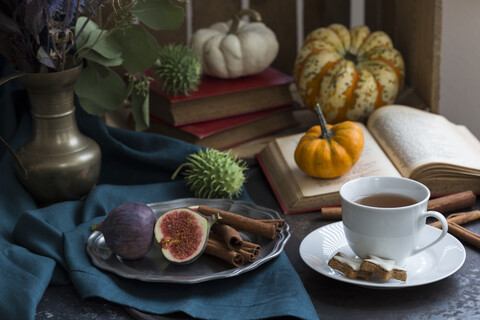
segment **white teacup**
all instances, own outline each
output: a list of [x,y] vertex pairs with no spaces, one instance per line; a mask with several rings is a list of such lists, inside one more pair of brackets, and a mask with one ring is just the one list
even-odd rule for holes
[[[447,234],[448,226],[446,219],[442,214],[434,211],[427,211],[427,206],[430,195],[429,189],[419,182],[410,179],[394,177],[377,177],[360,178],[345,183],[340,190],[342,210],[342,218],[346,239],[353,252],[361,258],[372,255],[386,259],[395,260],[397,266],[404,266],[410,256],[415,255],[437,243]],[[419,248],[419,241],[426,222],[427,217],[433,217],[439,220],[442,226],[442,232],[440,236],[425,246]],[[379,207],[382,202],[398,202],[395,207]],[[399,195],[410,199],[405,200],[395,196],[390,197],[386,195]],[[363,200],[367,204],[360,204]]]

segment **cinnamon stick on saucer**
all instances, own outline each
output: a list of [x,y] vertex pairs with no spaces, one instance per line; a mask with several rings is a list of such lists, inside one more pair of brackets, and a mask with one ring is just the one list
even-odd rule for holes
[[198,205],[197,211],[203,214],[209,216],[216,214],[220,215],[219,223],[227,224],[239,230],[248,231],[262,236],[270,239],[274,239],[277,235],[277,229],[276,225],[267,223],[237,214],[210,207],[203,205]]

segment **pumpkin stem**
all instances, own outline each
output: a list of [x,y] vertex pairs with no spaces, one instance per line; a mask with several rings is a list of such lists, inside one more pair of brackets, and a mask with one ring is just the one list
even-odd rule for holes
[[261,21],[261,17],[260,13],[254,10],[250,9],[245,9],[241,10],[236,14],[233,17],[232,23],[229,32],[228,30],[228,34],[236,33],[241,19],[244,15],[248,15],[256,21]]
[[316,113],[320,123],[321,131],[320,139],[328,139],[333,135],[332,131],[328,129],[326,120],[322,112],[319,104],[317,103],[315,110]]

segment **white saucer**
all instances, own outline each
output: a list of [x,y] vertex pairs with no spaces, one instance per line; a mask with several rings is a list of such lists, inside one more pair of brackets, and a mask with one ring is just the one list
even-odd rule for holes
[[[355,257],[355,255],[348,245],[347,241],[345,237],[342,222],[336,222],[317,229],[305,237],[300,245],[300,255],[306,264],[314,270],[324,275],[333,279],[366,287],[381,288],[402,288],[423,285],[443,279],[453,274],[463,265],[466,255],[465,249],[459,240],[448,234],[438,243],[431,247],[408,259],[407,264],[404,268],[407,270],[407,281],[392,280],[384,281],[376,277],[369,281],[345,278],[342,273],[328,266],[328,261],[339,251],[351,257]],[[421,243],[426,243],[437,237],[441,231],[438,229],[427,225],[422,235]]]

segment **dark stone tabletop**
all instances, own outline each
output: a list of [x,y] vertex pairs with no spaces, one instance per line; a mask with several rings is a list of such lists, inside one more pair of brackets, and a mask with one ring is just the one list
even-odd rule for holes
[[[480,319],[480,250],[464,243],[466,251],[466,261],[459,271],[444,279],[427,285],[398,289],[375,289],[362,287],[328,278],[313,270],[304,263],[299,254],[300,243],[307,234],[330,222],[321,220],[319,212],[283,215],[290,227],[291,237],[286,246],[285,251],[311,298],[320,319]],[[71,286],[49,286],[38,306],[36,319],[180,319],[189,318],[182,314],[175,314],[164,316],[153,316],[98,299],[82,301]],[[247,191],[255,203],[282,212],[260,168],[253,164],[248,172]],[[469,223],[466,227],[473,232],[480,233],[480,221]],[[479,200],[472,209],[480,209]]]

